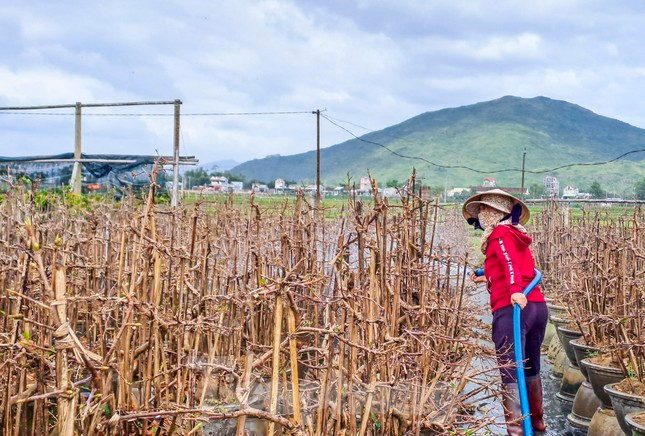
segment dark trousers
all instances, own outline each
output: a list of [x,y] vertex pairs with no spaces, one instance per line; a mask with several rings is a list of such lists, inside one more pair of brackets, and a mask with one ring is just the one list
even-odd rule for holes
[[[521,331],[523,350],[523,355],[525,363],[525,377],[539,376],[540,372],[540,353],[548,318],[548,310],[545,302],[528,302],[526,306],[521,313]],[[498,364],[502,367],[500,370],[503,383],[513,383],[517,382],[515,363],[513,324],[513,306],[507,306],[494,311],[492,325],[492,338],[496,349]]]

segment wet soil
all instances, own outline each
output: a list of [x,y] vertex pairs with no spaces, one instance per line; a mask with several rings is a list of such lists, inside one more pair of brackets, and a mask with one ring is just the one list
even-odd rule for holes
[[604,354],[589,358],[588,361],[597,365],[602,366],[613,368],[620,368],[620,364],[609,354]]
[[614,386],[614,389],[620,392],[640,396],[645,396],[645,383],[639,381],[635,379],[629,379],[627,378],[622,381]]
[[633,416],[633,420],[637,423],[642,426],[645,426],[645,412],[643,412]]

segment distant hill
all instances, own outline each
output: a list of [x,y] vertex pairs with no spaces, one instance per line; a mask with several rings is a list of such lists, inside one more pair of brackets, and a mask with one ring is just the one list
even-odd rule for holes
[[[366,140],[382,144],[396,152],[411,156],[419,156],[436,163],[447,165],[463,165],[487,171],[495,169],[521,168],[523,148],[527,149],[526,170],[541,170],[571,163],[604,161],[634,149],[645,148],[645,130],[614,119],[598,115],[578,105],[545,97],[525,98],[507,96],[496,100],[424,113],[393,126],[361,136]],[[453,187],[479,185],[485,176],[493,176],[499,185],[519,186],[521,177],[519,172],[489,173],[476,173],[463,169],[438,168],[419,160],[398,157],[380,146],[353,139],[321,150],[321,172],[323,181],[333,185],[345,179],[348,171],[355,181],[369,170],[381,183],[391,179],[406,180],[414,166],[425,184]],[[601,166],[580,166],[553,172],[560,179],[561,185],[572,184],[584,189],[597,179],[605,189],[612,188],[616,191],[630,192],[634,181],[645,177],[645,153],[638,153],[616,162]],[[315,179],[315,150],[290,156],[270,156],[245,162],[233,168],[231,172],[243,174],[246,178],[268,181],[279,177],[297,181]],[[525,184],[541,183],[544,175],[527,174]],[[346,126],[349,130],[360,133],[356,127]]]
[[199,165],[207,171],[209,172],[214,171],[227,171],[236,166],[239,165],[239,162],[229,159],[220,160],[204,163]]

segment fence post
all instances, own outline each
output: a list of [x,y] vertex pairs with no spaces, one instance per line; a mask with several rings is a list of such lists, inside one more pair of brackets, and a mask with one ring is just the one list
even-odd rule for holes
[[174,103],[174,132],[173,155],[173,181],[171,205],[174,209],[178,204],[178,194],[179,172],[179,146],[180,124],[180,105],[183,103],[177,99]]
[[75,106],[75,126],[74,161],[71,184],[72,184],[73,193],[79,195],[81,194],[82,168],[80,161],[81,157],[81,112],[82,104],[78,101]]

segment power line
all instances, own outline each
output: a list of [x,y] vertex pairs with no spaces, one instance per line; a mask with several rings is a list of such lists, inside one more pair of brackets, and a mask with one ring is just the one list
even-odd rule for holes
[[518,169],[507,169],[491,171],[484,171],[463,165],[445,165],[434,162],[419,156],[410,156],[397,152],[382,144],[374,141],[367,140],[358,136],[343,126],[333,121],[325,115],[321,115],[329,122],[348,133],[356,139],[363,142],[378,146],[399,157],[407,159],[418,160],[428,163],[428,164],[439,168],[450,169],[464,169],[483,174],[487,174],[501,172],[507,172],[518,171]]
[[541,170],[537,171],[526,170],[527,173],[537,174],[541,174],[554,171],[565,168],[576,166],[593,166],[602,165],[614,162],[621,159],[626,156],[637,153],[641,152],[645,152],[645,148],[628,151],[612,159],[605,161],[600,162],[584,163],[578,163],[568,164],[545,170]]
[[[510,172],[521,172],[523,169],[515,168],[498,169],[487,171],[480,170],[464,165],[445,165],[436,163],[422,157],[406,155],[395,151],[383,144],[363,138],[358,136],[348,129],[333,121],[330,116],[321,114],[327,121],[348,133],[356,139],[363,142],[378,146],[399,157],[407,159],[419,160],[439,168],[450,169],[463,169],[482,174],[490,174]],[[610,160],[598,162],[583,162],[567,164],[552,168],[540,170],[525,170],[526,173],[535,174],[542,174],[556,171],[564,168],[568,168],[578,166],[595,166],[608,164],[619,160],[629,155],[642,152],[645,152],[645,148],[628,151]],[[351,122],[334,118],[337,121],[353,125],[360,128],[374,132],[374,130],[368,128]],[[416,141],[411,141],[406,138],[399,137],[383,133],[384,135],[399,139],[409,143],[423,145]]]
[[[214,112],[192,113],[182,113],[181,116],[243,116],[272,115],[312,114],[316,112],[314,111],[274,111],[270,112]],[[129,116],[133,117],[138,116],[164,117],[169,116],[174,116],[174,113],[83,113],[83,116],[103,116],[112,117]],[[0,115],[27,115],[50,116],[74,116],[76,113],[54,112],[30,112],[8,111],[0,111]]]

